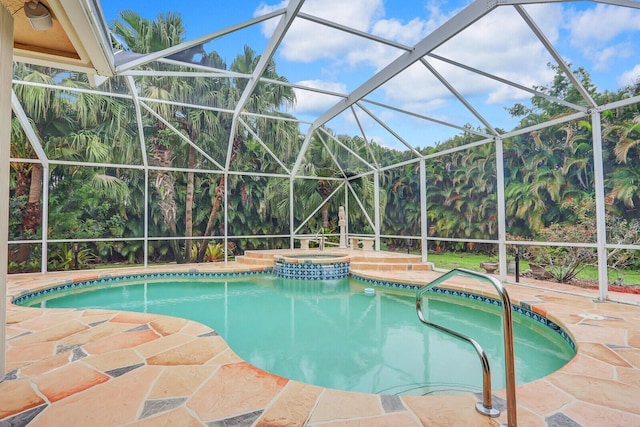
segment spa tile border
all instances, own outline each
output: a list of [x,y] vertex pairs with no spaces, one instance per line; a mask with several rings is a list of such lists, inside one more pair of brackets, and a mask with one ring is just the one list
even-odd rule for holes
[[343,278],[349,276],[350,266],[350,261],[338,262],[313,262],[309,260],[302,262],[291,262],[285,258],[278,258],[275,262],[273,271],[275,275],[282,278],[295,279],[320,280],[327,280]]

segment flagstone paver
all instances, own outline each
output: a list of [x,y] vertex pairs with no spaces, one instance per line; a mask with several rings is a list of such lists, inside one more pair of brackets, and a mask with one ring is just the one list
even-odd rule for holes
[[[0,425],[53,426],[208,426],[253,425],[262,427],[281,426],[407,426],[434,425],[496,426],[507,421],[506,411],[494,420],[475,412],[476,395],[386,397],[333,390],[288,380],[265,372],[241,360],[213,330],[196,322],[151,314],[92,310],[37,309],[18,307],[7,302],[7,375],[0,383]],[[545,284],[535,288],[524,286],[507,285],[514,303],[524,302],[535,311],[562,325],[575,340],[579,356],[558,371],[542,379],[517,387],[518,421],[521,426],[567,425],[604,427],[640,425],[640,299],[614,293],[613,298],[627,300],[629,304],[593,302],[598,293],[557,284]],[[8,288],[10,296],[34,289],[100,275],[93,272],[65,272],[61,273],[9,276]],[[376,271],[357,273],[387,280],[426,284],[440,273],[425,271],[385,271],[382,267]],[[242,271],[248,268],[230,263],[205,265],[161,267],[165,271]],[[489,295],[492,291],[464,280],[454,286]],[[152,269],[132,268],[108,271],[113,276],[148,272]],[[494,395],[504,397],[504,390],[494,390]],[[574,292],[583,296],[555,292],[552,288],[564,292]]]

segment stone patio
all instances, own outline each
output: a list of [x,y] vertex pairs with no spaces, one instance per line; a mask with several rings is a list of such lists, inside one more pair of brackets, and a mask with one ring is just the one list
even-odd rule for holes
[[[418,426],[422,425],[475,426],[493,426],[506,422],[506,411],[497,420],[481,416],[474,409],[477,398],[474,394],[449,396],[381,396],[327,389],[290,380],[267,373],[241,360],[213,330],[196,322],[150,314],[95,310],[43,309],[18,307],[7,301],[7,373],[0,384],[0,426],[250,426]],[[542,379],[517,387],[518,425],[523,426],[640,426],[640,299],[634,295],[611,294],[627,303],[595,302],[596,292],[543,282],[507,286],[513,303],[536,301],[532,309],[561,325],[573,337],[578,349],[576,357],[560,370]],[[65,282],[93,279],[107,271],[82,271],[61,273],[13,275],[9,277],[8,294],[13,297],[23,292]],[[142,274],[154,271],[243,271],[263,268],[229,263],[107,270],[109,275]],[[358,275],[414,283],[427,283],[442,273],[431,271],[357,271]],[[454,287],[482,293],[491,293],[462,278]],[[493,393],[504,398],[503,389]]]

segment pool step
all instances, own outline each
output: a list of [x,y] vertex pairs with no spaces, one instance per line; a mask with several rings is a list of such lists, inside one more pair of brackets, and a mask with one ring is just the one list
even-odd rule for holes
[[351,262],[362,262],[366,263],[368,262],[382,264],[421,264],[421,258],[419,255],[401,254],[389,254],[377,253],[383,255],[371,255],[364,251],[354,251],[349,254]]
[[432,271],[432,265],[428,263],[427,264],[419,263],[391,262],[367,262],[359,261],[357,262],[351,261],[351,270],[383,271]]
[[256,259],[256,258],[271,261],[273,261],[275,253],[274,251],[263,251],[249,250],[244,253],[245,258],[246,257]]
[[[367,253],[367,251],[349,251],[348,255],[350,258],[351,270],[370,271],[428,271],[432,270],[432,266],[429,262],[425,264],[421,262],[421,257],[417,255],[401,254],[393,254]],[[274,267],[274,256],[277,251],[246,251],[244,256],[238,256],[235,258],[237,263],[254,266]],[[318,253],[314,251],[312,253]]]
[[242,264],[246,264],[254,266],[258,266],[273,267],[274,265],[274,261],[273,254],[271,254],[270,258],[264,257],[258,257],[251,255],[244,254],[246,256],[236,256],[235,259],[236,262]]

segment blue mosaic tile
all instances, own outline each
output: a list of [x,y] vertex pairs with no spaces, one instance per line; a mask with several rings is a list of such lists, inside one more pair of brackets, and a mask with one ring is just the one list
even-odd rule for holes
[[[538,314],[530,310],[531,305],[525,302],[522,306],[512,305],[512,311],[518,313],[538,322],[559,334],[563,339],[576,352],[576,345],[572,339],[561,327],[545,317]],[[479,295],[466,292],[433,287],[428,291],[438,294],[468,298],[476,301],[502,307],[502,302],[494,298]],[[367,278],[351,273],[351,277],[360,281],[377,286],[383,287],[398,288],[417,291],[423,287],[422,285],[414,285],[395,282],[390,282]]]
[[[341,278],[350,276],[355,279],[375,286],[416,291],[423,287],[418,285],[367,278],[350,273],[350,262],[337,262],[329,264],[305,263],[288,263],[281,260],[275,261],[274,268],[266,268],[260,271],[229,272],[202,273],[195,271],[185,272],[157,273],[117,276],[105,275],[98,278],[82,282],[74,282],[69,280],[49,288],[23,293],[11,301],[15,304],[22,305],[35,298],[61,291],[132,280],[154,279],[184,277],[240,277],[273,273],[279,277],[292,279],[327,280]],[[513,311],[532,319],[548,327],[560,335],[575,352],[576,346],[572,339],[559,325],[532,311],[530,303],[523,303],[522,306],[512,306]],[[494,298],[483,296],[462,291],[433,287],[428,291],[438,294],[467,298],[475,301],[502,307],[502,302]]]
[[273,272],[276,276],[284,278],[295,279],[322,280],[338,279],[349,276],[350,262],[338,262],[327,264],[321,264],[309,262],[297,263],[289,263],[283,260],[280,260],[274,264]]
[[186,272],[134,274],[120,276],[104,275],[98,278],[81,282],[74,282],[71,280],[66,280],[60,284],[54,285],[48,288],[34,291],[27,291],[12,299],[12,303],[19,305],[23,305],[27,303],[32,299],[59,292],[95,286],[108,285],[124,281],[154,279],[186,277],[237,277],[253,275],[266,274],[266,271],[248,271],[246,272],[201,273],[193,272],[184,273]]

